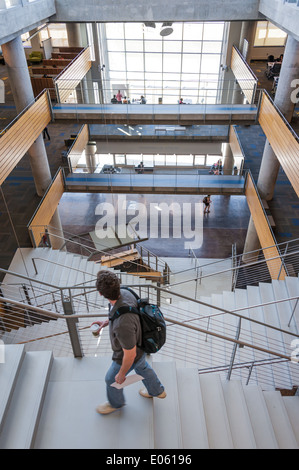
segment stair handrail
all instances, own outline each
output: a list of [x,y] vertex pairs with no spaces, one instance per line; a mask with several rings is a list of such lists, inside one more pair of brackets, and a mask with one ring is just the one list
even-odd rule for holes
[[[64,240],[66,242],[62,245],[64,246],[67,242],[73,243],[81,247],[82,248],[87,249],[87,251],[91,252],[91,254],[88,258],[89,260],[91,256],[92,255],[97,253],[102,254],[107,257],[107,251],[98,249],[93,249],[81,243],[71,240],[71,241],[57,234],[49,232],[48,230],[48,232],[50,236],[60,240]],[[112,253],[108,255],[112,257],[116,259],[122,260],[122,256],[116,253]],[[138,271],[138,263],[132,260],[130,264],[136,265],[136,271]],[[163,276],[165,275],[161,274],[161,278],[165,277]],[[132,246],[134,243],[134,241],[132,241]],[[47,227],[50,228],[49,224]],[[51,227],[54,228],[56,227]]]
[[[291,333],[290,332],[264,322],[241,315],[233,311],[222,308],[197,299],[191,298],[183,294],[176,292],[171,292],[171,295],[178,297],[184,300],[209,307],[214,309],[220,311],[220,313],[232,315],[245,320],[279,331],[283,333],[291,334],[299,338],[299,334]],[[75,289],[82,289],[82,286],[58,286],[42,281],[32,278],[23,274],[17,273],[7,270],[3,268],[0,268],[0,272],[22,278],[23,279],[27,279],[28,281],[37,283],[51,287],[60,291]],[[123,284],[121,285],[125,286],[140,289],[144,288],[166,293],[169,295],[169,289],[154,285],[155,284],[138,284],[135,286]],[[289,298],[273,302],[280,302],[293,300],[297,300],[298,296],[290,297]],[[253,307],[262,306],[262,303]],[[240,310],[244,309],[245,310],[250,307],[240,309]]]
[[[214,332],[205,329],[197,326],[190,325],[172,318],[165,316],[166,321],[176,325],[197,331],[201,333],[215,337],[233,343],[234,345],[238,345],[242,347],[247,347],[288,361],[292,361],[292,357],[270,349],[248,343],[243,340],[238,339]],[[86,318],[107,317],[107,312],[103,313],[87,313],[73,314],[69,315],[56,313],[36,306],[30,306],[30,309],[42,315],[57,319],[72,320],[72,325],[76,324],[77,320],[81,318],[87,319]],[[28,309],[28,305],[10,298],[2,297],[0,300],[6,304],[11,304],[17,307],[25,310]],[[74,328],[69,327],[68,330],[70,336],[74,336]],[[291,332],[286,332],[291,336],[298,338],[299,336]],[[76,334],[79,332],[75,328]]]
[[[276,247],[280,251],[281,246],[295,242],[299,242],[299,238],[295,239],[290,241],[292,242],[282,242],[278,244],[268,246],[263,249],[264,251]],[[200,266],[203,268],[210,266],[214,264],[215,265],[231,259],[233,257],[229,257],[225,259],[218,259],[202,265]],[[260,249],[256,249],[258,250],[254,250],[243,253],[235,256],[237,259],[237,261],[241,259],[244,255],[256,254],[260,252]],[[181,270],[172,272],[171,275],[176,275],[184,273],[190,271],[194,270],[194,268],[188,268]],[[267,262],[264,260],[260,260],[256,262],[261,264]],[[285,256],[285,254],[281,254],[281,258]],[[292,252],[288,255],[294,254],[296,252]],[[215,273],[212,274],[217,276],[218,272]],[[250,265],[246,262],[246,266]],[[191,282],[194,279],[190,279]]]
[[[200,277],[203,278],[214,276],[220,274],[222,274],[226,272],[235,271],[240,269],[240,266],[236,266],[232,268],[225,269],[216,273],[209,273]],[[178,283],[169,284],[169,287],[174,287],[181,284],[194,281],[196,280],[196,278],[192,278],[190,279],[189,279],[177,282]],[[257,260],[259,261],[255,261],[247,263],[246,262],[246,267],[254,266],[259,264],[261,263],[265,263],[265,260]],[[275,260],[283,258],[282,257],[282,255],[278,255],[270,258],[267,258],[267,262]],[[299,249],[298,251],[287,253],[283,255],[284,258],[288,256],[291,256],[299,254]],[[202,265],[203,269],[204,265]]]

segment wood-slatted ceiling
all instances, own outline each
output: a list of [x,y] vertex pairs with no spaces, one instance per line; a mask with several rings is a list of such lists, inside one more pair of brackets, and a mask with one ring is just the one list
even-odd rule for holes
[[269,98],[266,93],[263,93],[261,103],[259,118],[259,122],[273,150],[298,197],[299,195],[299,143],[294,132],[293,134],[288,125]]
[[247,63],[245,62],[237,48],[233,45],[231,60],[231,68],[234,75],[249,104],[252,104],[254,100],[255,92],[257,84],[257,79],[253,73],[250,69]]
[[65,69],[55,80],[56,85],[58,93],[59,101],[62,103],[66,101],[71,93],[78,85],[87,73],[91,67],[90,48],[88,47]]
[[34,142],[51,120],[51,114],[47,91],[45,91],[15,122],[0,138],[0,184],[2,184],[8,176],[25,154]]
[[272,279],[276,279],[283,280],[286,275],[284,268],[281,269],[281,261],[279,258],[279,253],[276,247],[276,241],[273,236],[270,226],[257,193],[255,186],[249,172],[246,182],[245,194],[250,211],[260,243],[267,265],[270,274]]

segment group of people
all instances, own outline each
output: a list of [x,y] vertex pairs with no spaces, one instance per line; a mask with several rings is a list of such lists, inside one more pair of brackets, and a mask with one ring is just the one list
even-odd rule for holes
[[220,175],[222,175],[222,161],[219,159],[217,162],[212,165],[209,171],[209,174]]
[[[111,100],[111,103],[116,104],[130,104],[130,99],[128,99],[125,95],[124,97],[119,89],[118,92],[116,95],[115,94]],[[140,100],[133,100],[133,102],[137,101],[141,104],[146,104],[146,100],[144,96],[142,95],[141,94]]]

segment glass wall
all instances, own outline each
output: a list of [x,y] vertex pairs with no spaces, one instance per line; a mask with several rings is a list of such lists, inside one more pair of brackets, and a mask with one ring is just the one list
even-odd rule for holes
[[[96,154],[95,159],[98,171],[101,171],[104,165],[110,165],[116,167],[121,166],[128,167],[137,166],[141,161],[147,167],[163,166],[168,167],[172,166],[177,167],[203,167],[201,168],[209,167],[221,160],[223,164],[224,160],[223,155],[208,155],[186,154],[142,154],[138,153],[134,154],[124,154],[111,153],[107,154]],[[78,164],[78,167],[86,165],[85,153],[84,151]]]
[[256,33],[255,37],[254,46],[284,46],[286,41],[287,35],[284,31],[280,29],[268,21],[257,21]]
[[101,45],[103,58],[105,65],[105,99],[108,103],[113,96],[119,90],[130,99],[131,103],[143,96],[148,103],[157,103],[176,104],[182,97],[185,104],[198,103],[215,104],[219,84],[222,47],[225,28],[223,22],[211,23],[172,23],[173,32],[167,36],[161,36],[161,24],[154,23],[155,27],[149,27],[142,23],[107,23],[101,25]]

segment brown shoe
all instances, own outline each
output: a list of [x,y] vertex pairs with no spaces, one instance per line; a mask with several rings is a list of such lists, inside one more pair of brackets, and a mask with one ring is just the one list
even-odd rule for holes
[[121,408],[115,408],[111,406],[109,402],[106,402],[100,405],[96,408],[96,411],[101,414],[108,414],[120,409]]
[[167,395],[165,391],[165,390],[160,394],[156,396],[153,396],[149,394],[146,388],[144,388],[139,390],[139,394],[144,397],[149,398],[160,398],[162,399],[166,397]]

